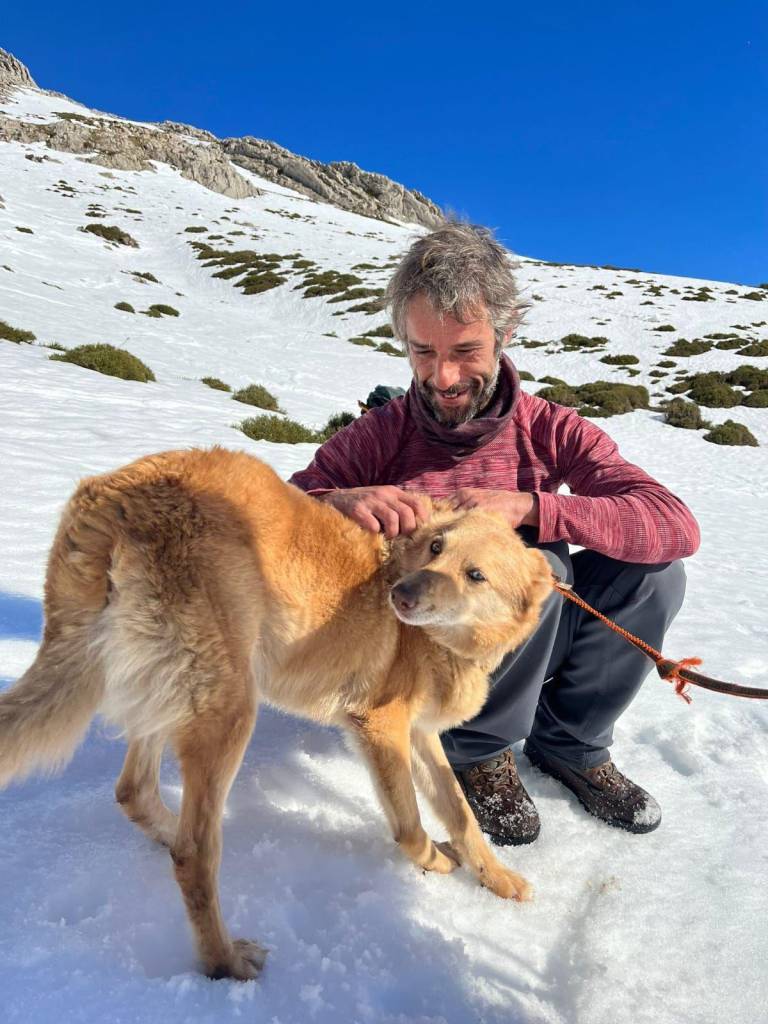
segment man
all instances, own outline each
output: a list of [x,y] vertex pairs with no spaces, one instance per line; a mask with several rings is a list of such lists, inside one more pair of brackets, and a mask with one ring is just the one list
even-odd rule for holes
[[[623,459],[608,434],[573,411],[520,391],[518,372],[502,350],[512,337],[522,312],[507,251],[482,227],[453,222],[418,240],[404,256],[387,290],[394,332],[404,342],[414,375],[408,394],[364,415],[323,444],[307,469],[294,475],[290,482],[340,510],[367,530],[409,534],[427,514],[418,492],[451,500],[456,509],[481,506],[501,512],[527,542],[542,549],[556,573],[597,609],[658,648],[684,597],[685,577],[680,559],[695,552],[699,542],[698,526],[686,506],[659,482]],[[662,816],[657,801],[617,769],[608,753],[615,721],[635,696],[649,668],[645,656],[594,618],[553,592],[534,634],[493,674],[488,702],[476,718],[442,736],[445,750],[483,829],[500,845],[534,841],[541,827],[536,809],[518,775],[510,745],[525,738],[524,752],[535,766],[564,783],[591,813],[611,825],[639,834],[656,829]],[[571,557],[568,543],[584,548]],[[556,493],[565,482],[571,494]]]

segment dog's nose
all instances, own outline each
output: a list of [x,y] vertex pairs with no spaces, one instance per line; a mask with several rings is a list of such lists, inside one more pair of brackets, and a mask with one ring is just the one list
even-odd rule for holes
[[401,581],[394,586],[391,591],[391,598],[395,606],[398,610],[406,612],[414,609],[418,603],[420,586],[417,580],[410,580],[406,579]]

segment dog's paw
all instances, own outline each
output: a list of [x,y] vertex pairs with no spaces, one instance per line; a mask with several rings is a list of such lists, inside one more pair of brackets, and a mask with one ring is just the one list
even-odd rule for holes
[[446,874],[450,873],[460,866],[461,861],[457,852],[448,842],[442,842],[438,843],[432,842],[429,856],[425,863],[421,864],[424,870],[434,871],[438,873]]
[[453,861],[456,867],[462,866],[462,858],[457,848],[447,841],[442,842],[437,842],[434,844],[437,849]]
[[481,878],[482,884],[496,895],[505,899],[513,899],[521,902],[533,900],[533,887],[525,878],[508,869],[498,866],[492,870],[483,872]]
[[220,963],[207,972],[209,977],[216,979],[230,978],[242,981],[253,980],[258,977],[263,967],[268,952],[256,942],[244,939],[237,939],[232,942],[232,951],[226,963]]

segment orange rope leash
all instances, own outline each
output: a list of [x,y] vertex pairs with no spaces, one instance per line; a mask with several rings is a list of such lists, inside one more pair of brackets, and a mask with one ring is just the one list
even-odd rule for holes
[[708,689],[733,695],[758,699],[768,699],[768,691],[715,680],[691,671],[691,667],[701,665],[701,659],[696,657],[672,661],[644,641],[627,631],[598,611],[572,591],[571,586],[554,577],[552,586],[559,593],[595,616],[628,641],[641,650],[655,662],[660,678],[675,683],[675,691],[688,705],[693,701],[687,690],[689,684],[698,685]]

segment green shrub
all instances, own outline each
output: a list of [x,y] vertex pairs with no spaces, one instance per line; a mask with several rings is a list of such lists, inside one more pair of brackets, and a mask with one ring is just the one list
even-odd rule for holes
[[314,297],[342,293],[355,286],[364,284],[363,280],[354,274],[342,274],[334,270],[319,272],[311,272],[305,275],[303,283],[299,287],[304,290],[304,297]]
[[768,388],[768,369],[762,369],[748,364],[744,364],[740,366],[724,375],[724,378],[729,385],[744,387],[748,390],[756,390]]
[[266,440],[277,443],[319,443],[319,435],[315,432],[295,421],[277,416],[270,416],[265,415],[246,419],[240,423],[238,429],[254,440]]
[[92,234],[103,238],[108,241],[127,246],[139,248],[138,243],[126,232],[116,226],[109,226],[101,224],[90,224],[81,228],[83,232]]
[[735,445],[758,446],[757,440],[746,426],[729,419],[712,429],[709,433],[704,435],[704,440],[721,445]]
[[740,404],[741,396],[723,380],[716,376],[704,375],[698,375],[693,379],[689,394],[691,399],[701,405],[712,408],[730,408]]
[[345,411],[333,415],[329,418],[326,424],[318,433],[318,439],[322,441],[326,440],[345,427],[355,421],[356,417],[353,413]]
[[350,301],[362,298],[369,298],[383,295],[383,289],[377,288],[370,288],[356,287],[348,290],[329,299],[329,303],[336,303]]
[[180,315],[178,310],[171,306],[163,304],[152,304],[146,312],[148,315],[155,316],[168,316],[177,317]]
[[384,324],[367,332],[369,337],[375,337],[394,338],[394,333],[390,324]]
[[757,301],[762,301],[765,297],[765,293],[758,291],[751,291],[742,295],[741,298],[746,299]]
[[153,283],[160,283],[156,277],[152,273],[148,272],[137,272],[133,271],[135,272],[131,272],[134,277],[140,280]]
[[192,225],[194,226],[189,226],[184,229],[185,233],[203,233],[210,230],[205,226]]
[[672,332],[678,329],[672,325],[668,324],[664,324],[651,329],[654,331],[659,332]]
[[737,339],[742,340],[739,335],[732,332],[722,333],[724,332],[716,332],[703,336],[708,339],[716,341],[730,339]]
[[385,303],[383,298],[374,299],[364,303],[349,307],[346,312],[361,312],[369,314],[374,314],[379,313],[384,309]]
[[201,382],[213,389],[227,392],[231,392],[231,387],[220,379],[213,377],[205,377],[201,378]]
[[533,374],[527,371],[522,370],[518,369],[518,376],[521,381],[535,381],[536,379]]
[[681,337],[662,353],[667,356],[686,357],[691,357],[709,351],[712,347],[712,342],[701,339],[695,339],[691,341]]
[[366,336],[356,336],[349,339],[350,343],[360,346],[365,346],[375,348],[377,343],[370,338]]
[[237,287],[242,287],[243,293],[249,295],[254,294],[258,294],[276,287],[286,282],[288,277],[269,271],[262,273],[249,273],[237,283]]
[[645,386],[599,381],[578,386],[564,384],[542,389],[537,393],[539,397],[567,406],[578,408],[580,415],[595,417],[606,417],[631,411],[637,408],[649,408],[649,395]]
[[566,350],[571,350],[583,348],[594,348],[607,344],[609,339],[605,337],[589,337],[575,333],[571,333],[561,338],[561,343]]
[[763,408],[768,407],[768,389],[761,389],[755,391],[748,395],[742,398],[741,404],[747,407],[758,408]]
[[678,364],[672,360],[662,360],[656,365],[660,368],[674,368]]
[[674,398],[663,405],[665,422],[675,427],[687,429],[700,429],[708,425],[702,418],[699,406],[694,401],[687,401],[681,398]]
[[66,347],[56,342],[51,342],[44,347],[61,352],[67,352]]
[[21,233],[34,234],[33,229],[26,227],[20,226],[16,226],[16,230]]
[[739,349],[744,343],[744,338],[733,338],[719,341],[715,344],[715,348],[719,350],[732,350]]
[[239,390],[233,394],[233,400],[268,410],[277,412],[281,411],[276,398],[263,386],[257,384],[253,384]]
[[404,350],[393,345],[388,342],[382,342],[377,347],[377,351],[394,356],[406,358]]
[[126,302],[120,302],[115,304],[114,308],[118,310],[127,312],[131,313],[135,313],[135,309],[130,303]]
[[373,264],[367,263],[361,263],[356,265],[351,268],[353,270],[378,270],[379,268]]
[[313,261],[304,259],[293,260],[292,267],[297,270],[303,269],[307,269],[311,267],[316,265]]
[[31,343],[36,340],[36,336],[33,332],[13,327],[0,319],[0,339],[10,341],[16,343]]
[[81,367],[126,380],[145,382],[156,380],[153,372],[140,360],[125,350],[117,348],[109,344],[86,344],[74,348],[60,355],[50,356],[51,360],[72,363]]
[[631,365],[640,363],[638,357],[630,354],[621,354],[617,355],[608,355],[601,357],[600,362],[610,365]]
[[738,351],[738,354],[749,357],[761,357],[768,356],[768,339],[764,339],[759,341],[754,341]]
[[559,378],[551,376],[543,376],[545,377],[539,378],[539,382],[547,384],[554,386],[567,386],[565,381]]

